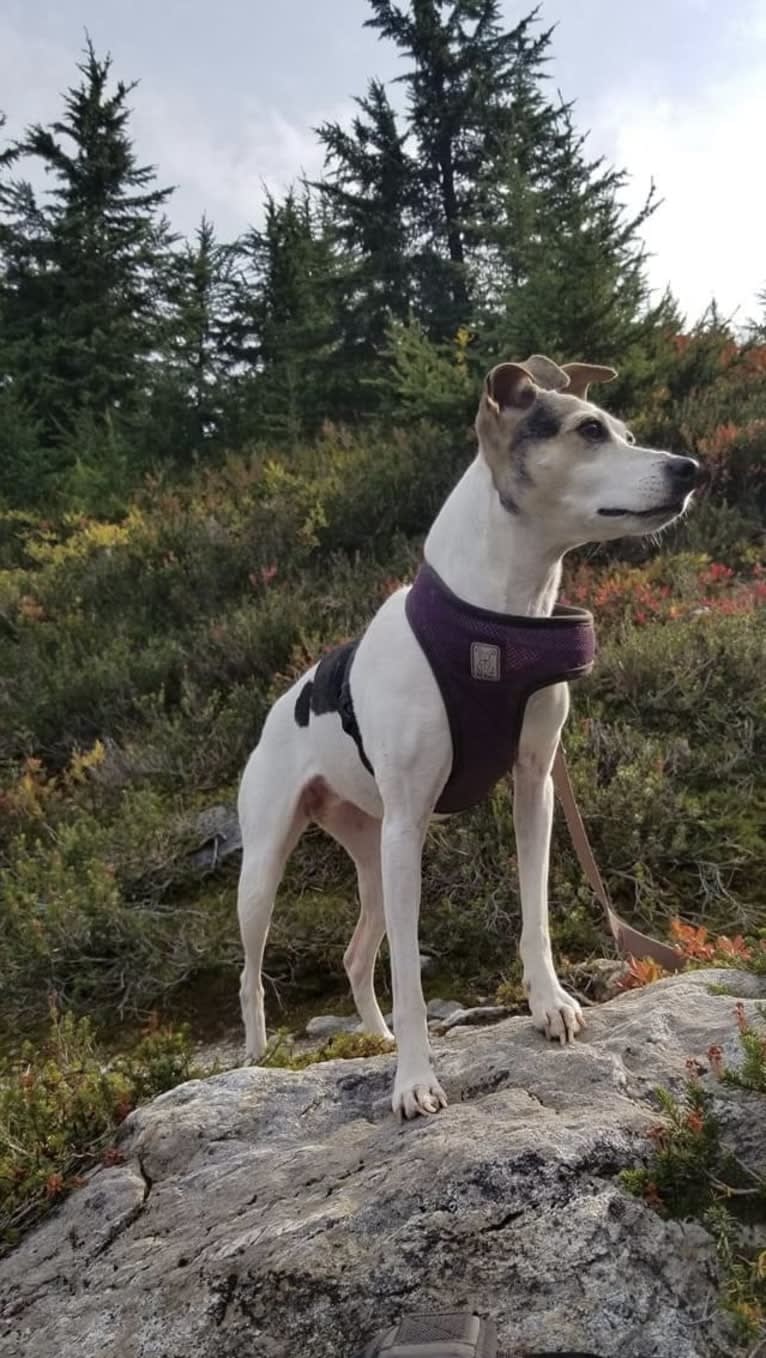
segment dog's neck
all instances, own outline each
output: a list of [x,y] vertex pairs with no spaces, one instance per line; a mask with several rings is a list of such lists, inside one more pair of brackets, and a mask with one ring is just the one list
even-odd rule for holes
[[562,550],[547,540],[543,525],[513,514],[503,507],[485,459],[479,454],[449,496],[431,527],[425,543],[425,558],[454,594],[472,605],[498,612],[530,616],[551,614],[560,584]]

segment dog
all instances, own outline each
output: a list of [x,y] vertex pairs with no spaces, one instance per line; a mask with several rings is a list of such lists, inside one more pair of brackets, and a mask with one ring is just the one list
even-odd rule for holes
[[[462,717],[461,699],[448,711],[444,685],[426,652],[431,589],[435,605],[464,629],[466,702],[500,691],[506,621],[513,627],[516,651],[550,642],[554,654],[540,684],[516,703],[519,728],[511,750],[514,822],[523,921],[520,942],[524,987],[535,1028],[565,1045],[584,1027],[580,1005],[558,982],[549,938],[547,884],[553,805],[551,769],[570,702],[567,678],[589,668],[589,614],[556,607],[564,554],[579,545],[658,531],[686,510],[698,478],[696,460],[639,446],[625,424],[587,399],[590,385],[617,377],[614,369],[580,362],[561,366],[537,354],[523,363],[501,362],[486,377],[476,417],[478,453],[446,500],[425,539],[423,577],[386,598],[357,644],[339,648],[313,667],[273,704],[243,775],[238,801],[243,847],[237,911],[245,957],[239,989],[248,1058],[260,1060],[267,1044],[261,969],[274,898],[289,855],[309,822],[317,823],[348,851],[357,869],[360,915],[343,960],[363,1029],[393,1041],[374,992],[374,968],[379,947],[387,933],[391,960],[394,1031],[398,1055],[391,1107],[400,1119],[438,1112],[447,1100],[432,1066],[419,961],[418,930],[422,851],[428,826],[450,784]],[[491,718],[482,747],[502,745],[502,724]],[[566,653],[561,674],[553,674],[562,645]],[[460,755],[466,768],[477,751],[470,747]],[[420,599],[422,617],[415,621],[412,602]],[[481,639],[467,647],[474,625]]]

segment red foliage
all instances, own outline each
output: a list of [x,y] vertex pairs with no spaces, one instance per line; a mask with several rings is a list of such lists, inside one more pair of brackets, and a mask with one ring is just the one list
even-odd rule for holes
[[48,1177],[45,1187],[45,1194],[50,1199],[60,1196],[65,1191],[65,1182],[63,1176],[59,1173],[51,1173]]
[[723,1054],[719,1045],[711,1045],[707,1053],[711,1071],[716,1078],[720,1080],[723,1076],[724,1072]]
[[655,578],[650,569],[623,567],[608,571],[596,570],[585,564],[578,566],[568,579],[561,601],[587,606],[595,612],[599,621],[629,621],[639,626],[652,622],[671,622],[705,614],[729,615],[750,613],[766,602],[766,583],[763,579],[763,569],[756,563],[747,577],[737,577],[732,569],[723,563],[712,562],[702,566],[684,582],[683,591],[675,590],[669,584]]
[[637,959],[631,956],[627,960],[627,970],[618,983],[616,988],[621,991],[625,991],[642,987],[665,977],[668,973],[653,958]]
[[708,930],[702,926],[697,927],[683,923],[677,919],[673,919],[670,928],[673,939],[685,956],[691,959],[701,961],[711,961],[715,955],[716,949],[716,944],[708,939]]

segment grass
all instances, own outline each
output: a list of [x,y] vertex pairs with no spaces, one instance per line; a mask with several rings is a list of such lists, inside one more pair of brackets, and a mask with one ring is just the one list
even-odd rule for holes
[[367,1034],[339,1033],[317,1049],[295,1052],[292,1037],[287,1030],[281,1030],[276,1034],[259,1064],[268,1068],[284,1068],[294,1070],[302,1070],[316,1064],[338,1060],[349,1060],[390,1054],[396,1048],[393,1042]]

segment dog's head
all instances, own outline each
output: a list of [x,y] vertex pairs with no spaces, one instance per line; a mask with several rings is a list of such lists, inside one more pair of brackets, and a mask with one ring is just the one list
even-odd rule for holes
[[501,363],[488,374],[476,420],[480,451],[489,466],[501,503],[510,515],[538,519],[562,547],[652,532],[666,525],[686,508],[697,480],[698,466],[694,459],[638,446],[624,423],[587,399],[590,384],[612,380],[617,374],[610,368],[578,363],[560,366],[537,354],[523,363]]

